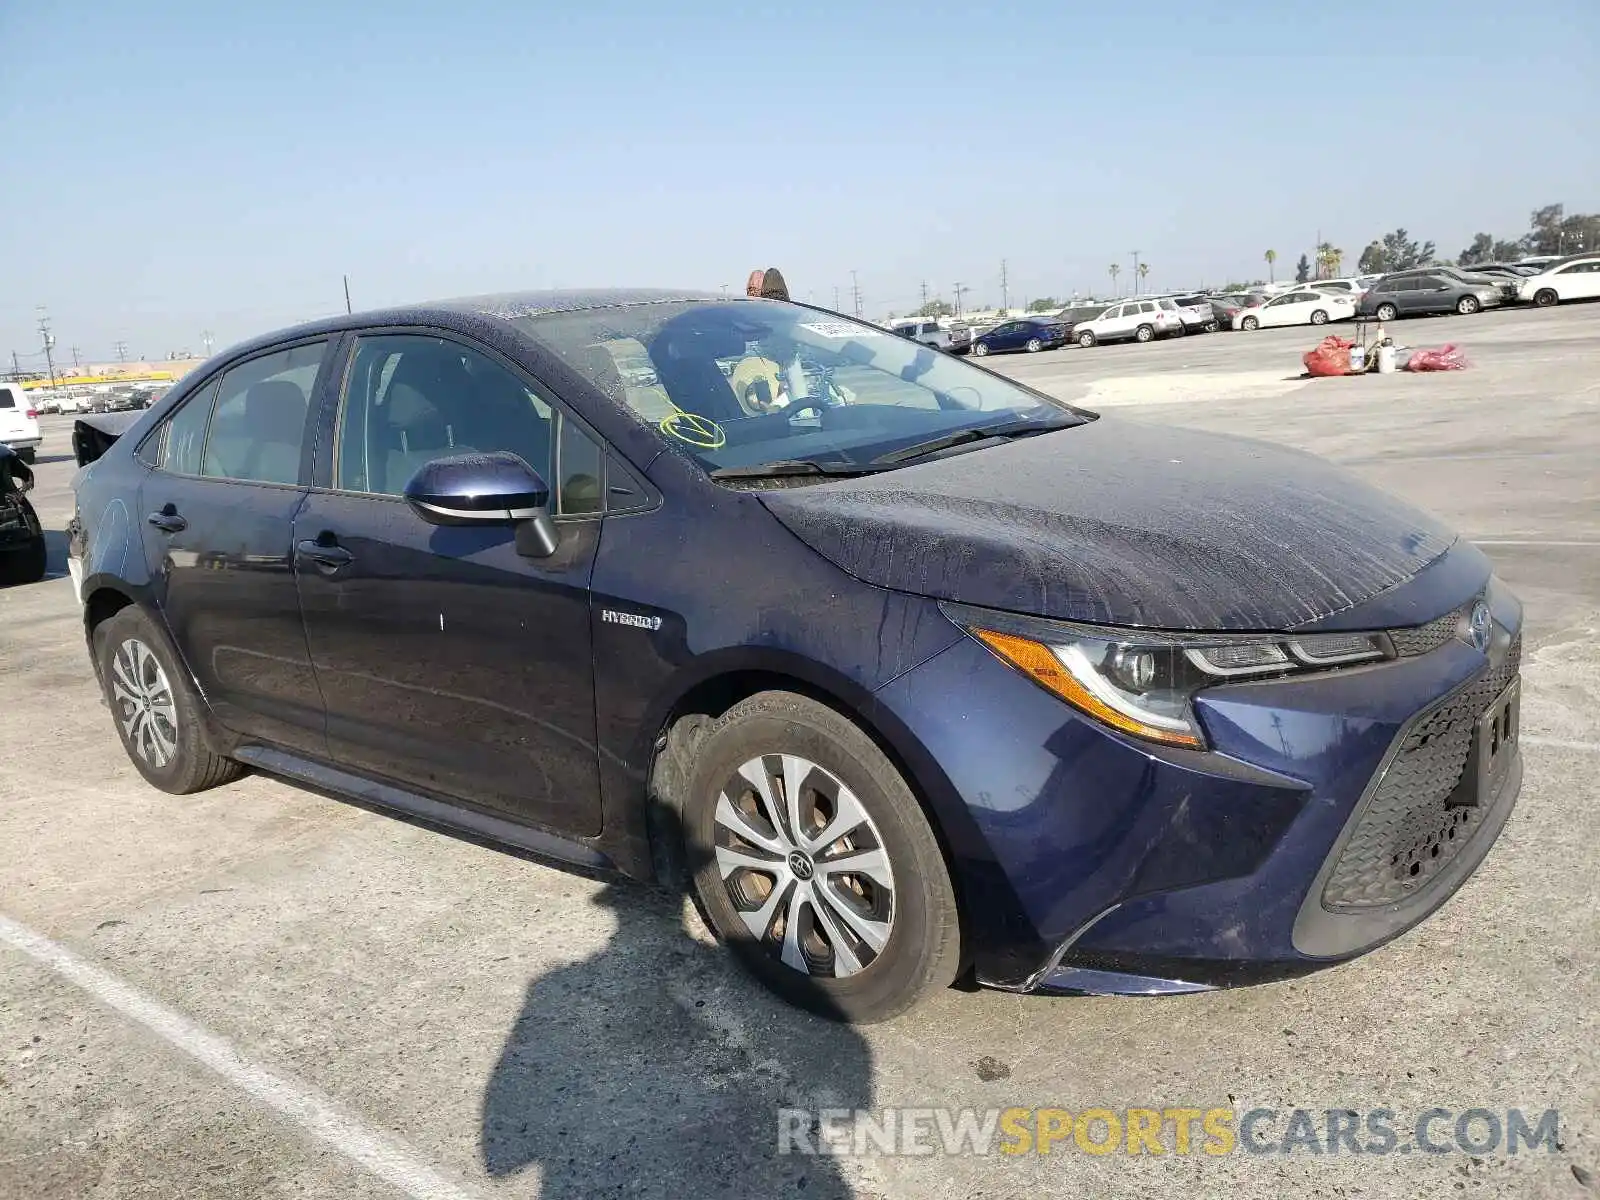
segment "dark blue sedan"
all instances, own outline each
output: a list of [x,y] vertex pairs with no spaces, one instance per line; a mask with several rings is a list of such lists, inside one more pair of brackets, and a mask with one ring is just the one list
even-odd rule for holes
[[970,353],[981,356],[993,353],[1016,351],[1036,352],[1065,345],[1070,335],[1070,326],[1056,319],[1040,317],[1026,317],[1004,321],[992,329],[972,339]]
[[873,326],[790,302],[655,291],[492,296],[341,317],[264,336],[212,359],[131,424],[86,437],[68,548],[89,650],[126,753],[150,785],[177,795],[228,783],[249,766],[410,817],[597,870],[693,889],[715,931],[765,984],[796,1003],[844,1020],[882,1020],[960,978],[1019,992],[1156,993],[1280,979],[1342,962],[1398,936],[1441,906],[1491,849],[1521,786],[1517,711],[1523,611],[1478,550],[1436,521],[1312,456],[1262,443],[1098,417]]

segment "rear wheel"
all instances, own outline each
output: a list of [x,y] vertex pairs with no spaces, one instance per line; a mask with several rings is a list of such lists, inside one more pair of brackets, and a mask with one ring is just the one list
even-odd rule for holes
[[1534,297],[1534,301],[1535,305],[1542,307],[1552,306],[1558,303],[1559,298],[1557,294],[1553,289],[1545,288],[1538,291]]
[[751,696],[713,723],[699,743],[685,797],[684,830],[696,892],[710,923],[752,974],[788,1001],[830,1018],[870,1023],[895,1016],[954,980],[960,965],[959,920],[951,881],[932,829],[905,781],[868,736],[843,715],[807,697],[776,691]]
[[1138,342],[1145,343],[1152,341],[1155,335],[1153,327],[1149,325],[1139,325],[1135,333],[1135,337]]
[[1327,323],[1329,319],[1327,312],[1319,309],[1314,311],[1310,316],[1310,323],[1313,325],[1322,325]]
[[1240,323],[1241,329],[1245,331],[1255,331],[1259,326],[1258,318],[1251,316],[1247,316],[1242,319]]
[[985,356],[989,353],[989,349],[986,343],[978,342],[972,346],[971,353],[977,356]]
[[1083,331],[1077,335],[1077,342],[1081,348],[1089,348],[1095,345],[1096,339],[1093,331]]
[[101,623],[94,631],[94,646],[104,692],[127,755],[143,777],[155,787],[172,794],[188,794],[228,782],[244,773],[240,765],[209,751],[202,734],[200,704],[160,629],[138,607],[129,605]]
[[1379,305],[1376,310],[1377,319],[1381,321],[1392,321],[1396,319],[1398,315],[1396,307],[1391,303],[1386,302]]
[[1042,341],[1038,338],[1030,338],[1026,344],[1026,350],[1031,353],[1039,352],[1043,347]]
[[1220,326],[1218,321],[1214,319],[1208,321],[1204,324],[1203,328],[1206,333],[1215,333],[1219,331]]
[[1455,306],[1456,312],[1460,315],[1472,315],[1480,310],[1481,305],[1476,297],[1468,295],[1460,298]]

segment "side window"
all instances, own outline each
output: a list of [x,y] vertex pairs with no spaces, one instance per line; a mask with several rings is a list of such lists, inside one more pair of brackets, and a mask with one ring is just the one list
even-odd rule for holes
[[212,381],[185,402],[167,421],[162,440],[159,462],[160,469],[177,474],[198,475],[200,471],[202,448],[216,390],[216,381]]
[[550,406],[536,395],[516,375],[483,354],[454,342],[426,334],[364,336],[358,342],[340,408],[335,449],[335,488],[398,497],[420,466],[437,457],[478,452],[506,451],[518,454],[548,481],[552,479],[553,414]]
[[605,508],[606,486],[601,447],[574,421],[561,414],[559,418],[557,512],[561,515],[580,515],[600,513]]
[[218,386],[209,433],[206,438],[200,474],[209,477],[292,485],[298,483],[309,401],[328,342],[319,342],[266,354],[227,370]]
[[4,387],[0,387],[0,409],[13,409],[18,407],[13,397],[11,389]]

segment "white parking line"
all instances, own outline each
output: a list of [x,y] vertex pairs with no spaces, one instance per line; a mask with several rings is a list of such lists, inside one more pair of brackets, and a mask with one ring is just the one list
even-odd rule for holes
[[417,1200],[475,1200],[472,1195],[433,1171],[414,1150],[340,1112],[332,1101],[311,1087],[243,1058],[226,1040],[199,1027],[182,1014],[149,997],[57,943],[0,914],[0,940],[69,981],[111,1009],[140,1024],[376,1176]]

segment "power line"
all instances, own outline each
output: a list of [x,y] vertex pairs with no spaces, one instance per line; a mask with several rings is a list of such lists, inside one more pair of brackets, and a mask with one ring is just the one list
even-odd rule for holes
[[56,384],[56,376],[53,361],[52,351],[55,341],[54,337],[50,332],[50,321],[42,305],[38,310],[40,314],[38,325],[43,344],[43,351],[46,357],[48,372],[52,389]]

